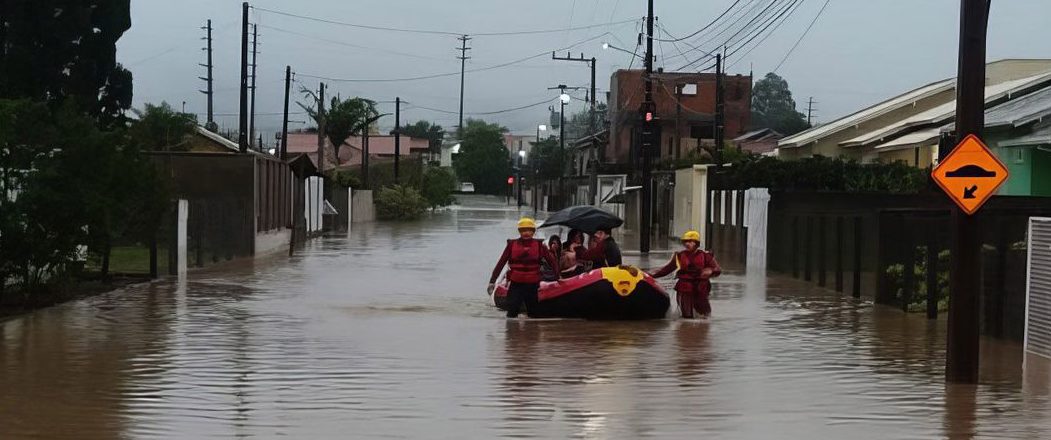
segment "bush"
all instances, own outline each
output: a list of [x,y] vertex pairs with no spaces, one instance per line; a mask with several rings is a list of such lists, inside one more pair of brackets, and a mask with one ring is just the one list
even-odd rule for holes
[[729,189],[767,188],[784,190],[862,192],[905,193],[919,193],[928,187],[928,172],[900,163],[884,163],[862,164],[852,160],[835,159],[819,156],[793,161],[781,160],[776,158],[751,156],[745,158],[715,177],[718,186]]
[[[927,308],[927,294],[928,290],[927,279],[927,250],[925,246],[916,247],[915,254],[916,260],[913,267],[915,284],[913,294],[907,308],[908,312],[924,312]],[[939,252],[937,260],[938,269],[936,297],[938,301],[938,311],[944,311],[948,309],[949,291],[949,276],[950,254],[948,250]],[[904,275],[905,269],[903,264],[897,264],[886,267],[885,272],[895,292],[895,299],[902,304],[905,287],[905,279]]]
[[399,185],[394,185],[380,190],[375,199],[375,204],[377,211],[377,216],[383,220],[410,220],[419,218],[427,209],[427,202],[416,189],[407,186]]
[[422,182],[423,168],[423,160],[419,158],[401,158],[399,165],[399,181],[395,182],[393,160],[373,160],[369,166],[369,183],[368,188],[364,186],[363,178],[360,165],[350,165],[340,170],[337,174],[343,174],[347,182],[357,184],[357,186],[351,185],[354,189],[378,189],[398,184],[419,188]]
[[457,180],[450,168],[430,167],[424,172],[421,192],[423,197],[431,208],[446,206],[452,204],[455,200],[452,194],[457,188]]
[[332,180],[338,185],[346,188],[361,189],[362,187],[361,181],[357,175],[346,170],[342,170],[332,173]]

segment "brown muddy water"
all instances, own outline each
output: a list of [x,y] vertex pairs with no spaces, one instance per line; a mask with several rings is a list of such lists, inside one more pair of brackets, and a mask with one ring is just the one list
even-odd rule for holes
[[[1047,363],[1032,362],[1023,374],[1020,346],[986,339],[981,386],[948,388],[943,382],[944,324],[812,288],[784,278],[732,271],[716,281],[713,320],[705,323],[671,319],[652,323],[508,320],[487,302],[484,283],[518,215],[494,201],[473,198],[470,207],[439,213],[419,223],[358,225],[350,234],[316,240],[291,260],[280,256],[193,273],[186,282],[161,282],[50,308],[0,323],[0,439],[235,438],[667,438],[792,439],[1051,438],[1051,390]],[[662,257],[639,263],[656,267]]]

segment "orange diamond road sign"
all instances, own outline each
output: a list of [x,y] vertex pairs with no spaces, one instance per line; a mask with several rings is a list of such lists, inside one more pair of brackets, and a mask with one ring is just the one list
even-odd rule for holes
[[933,179],[962,210],[969,215],[973,215],[996,191],[1008,178],[1009,173],[1005,166],[978,137],[972,134],[966,137],[932,172]]

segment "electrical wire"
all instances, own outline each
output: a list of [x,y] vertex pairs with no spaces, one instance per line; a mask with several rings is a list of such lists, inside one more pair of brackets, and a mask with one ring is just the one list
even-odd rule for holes
[[821,16],[829,4],[831,0],[826,0],[826,1],[808,27],[782,59],[772,71],[776,73],[788,59],[794,51],[808,34]]
[[366,25],[339,21],[264,8],[256,6],[251,7],[257,11],[304,20],[361,29],[408,33],[426,34],[430,35],[459,36],[467,35],[476,36],[502,36],[527,35],[562,32],[597,28],[606,26],[623,24],[632,22],[637,19],[624,20],[613,23],[606,23],[564,28],[511,31],[470,33],[444,31],[428,29],[418,29],[371,25]]
[[[703,49],[720,37],[734,31],[742,21],[749,17],[757,18],[762,16],[763,12],[759,9],[765,4],[763,0],[751,0],[728,17],[726,21],[717,25],[708,36],[707,38],[702,41],[701,34],[691,42],[682,41],[692,49],[684,51],[680,56],[685,59],[689,59],[686,54],[692,53],[698,51],[706,53],[708,56],[712,56],[711,51]],[[781,0],[770,0],[768,7]],[[737,30],[738,32],[748,28],[747,22],[744,26]],[[733,34],[726,40],[728,41],[733,38]]]
[[705,31],[721,19],[738,5],[743,0],[735,0],[733,4],[705,26],[698,30],[684,37],[678,38],[674,37],[670,32],[664,31],[671,39],[654,39],[661,42],[671,42],[673,43],[689,39]]
[[[349,78],[336,78],[319,75],[301,74],[304,77],[318,79],[335,82],[403,82],[414,81],[462,75],[460,71],[412,77],[398,78],[353,79]],[[550,53],[570,49],[579,45],[610,35],[609,31],[586,39],[579,41],[568,46],[552,50],[548,50],[534,55],[503,63],[484,67],[465,70],[463,73],[473,73],[497,69],[517,64],[534,59],[548,56]]]
[[[772,26],[776,24],[780,26],[787,18],[786,14],[796,11],[803,0],[787,0],[787,3],[782,4],[781,8],[775,11],[775,15],[769,16],[764,19],[766,21],[760,23],[746,34],[734,42],[734,38],[741,34],[740,30],[732,36],[724,45],[728,52],[727,57],[735,55],[749,44],[762,35]],[[683,66],[675,70],[683,70],[688,68],[703,60],[705,58],[700,58]],[[772,0],[771,5],[782,3],[782,0]],[[749,26],[755,22],[755,19],[749,22]],[[728,48],[736,46],[732,51]],[[769,8],[763,10],[766,12]]]
[[[729,68],[737,64],[758,47],[760,46],[782,26],[801,6],[806,0],[796,0],[793,5],[779,16],[777,20],[769,22],[766,27],[735,50],[728,55],[735,56],[739,51],[744,49],[750,43],[769,29],[769,31],[759,41],[740,57],[735,57],[735,62],[729,65]],[[772,29],[769,28],[773,25]],[[782,16],[785,18],[780,18]]]
[[414,54],[386,49],[365,46],[334,40],[327,39],[274,26],[260,24],[259,27],[305,38],[335,45],[361,49],[387,53],[413,58],[440,61],[449,61],[448,59],[423,55]]
[[[501,114],[522,110],[546,104],[559,97],[549,97],[542,101],[515,107],[495,111],[481,112],[464,112],[465,115],[483,116]],[[405,110],[407,110],[416,108],[426,110],[447,114],[459,114],[458,111],[447,110],[409,103],[412,105]],[[404,104],[407,101],[403,101]]]

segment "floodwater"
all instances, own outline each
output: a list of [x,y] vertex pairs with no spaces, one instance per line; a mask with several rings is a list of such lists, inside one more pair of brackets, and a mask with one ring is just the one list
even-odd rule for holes
[[1046,363],[1033,362],[1024,373],[1018,345],[985,340],[981,386],[946,387],[942,381],[944,325],[804,286],[788,279],[730,271],[715,284],[712,321],[602,322],[505,320],[483,293],[489,272],[517,215],[494,200],[471,199],[471,207],[439,213],[419,223],[358,225],[349,235],[318,239],[292,259],[280,256],[192,273],[186,282],[159,282],[52,308],[0,323],[0,438],[90,439],[282,437],[289,438],[709,438],[775,439],[1051,438],[1051,386]]

